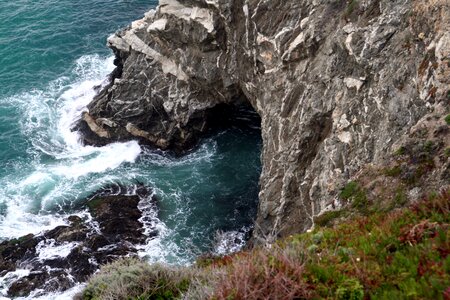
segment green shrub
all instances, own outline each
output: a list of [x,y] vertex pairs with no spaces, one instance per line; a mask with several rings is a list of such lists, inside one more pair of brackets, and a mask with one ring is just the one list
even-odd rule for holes
[[[137,259],[124,259],[103,267],[99,273],[92,277],[83,295],[85,299],[112,299],[123,300],[212,299],[220,300],[231,299],[347,299],[352,300],[369,299],[444,299],[450,285],[450,213],[450,193],[444,191],[396,210],[375,212],[370,209],[371,214],[366,216],[356,216],[331,228],[319,228],[312,232],[298,234],[266,247],[256,247],[251,250],[221,257],[205,257],[205,262],[190,268],[178,268],[161,265],[149,265]],[[343,188],[352,200],[362,189],[353,183]],[[404,196],[404,190],[397,190],[393,197],[402,203]]]
[[403,189],[398,189],[395,194],[393,199],[392,208],[397,207],[403,207],[408,201],[407,195]]
[[323,240],[323,232],[319,232],[315,233],[312,237],[312,240],[314,244],[320,244]]
[[250,300],[255,299],[310,299],[313,294],[309,286],[303,279],[304,269],[302,255],[299,255],[305,251],[287,246],[283,248],[274,245],[269,249],[255,249],[250,255],[244,254],[237,254],[229,265],[217,268],[211,267],[204,270],[204,274],[205,281],[197,281],[186,297],[188,299],[246,299]]
[[313,253],[317,252],[319,248],[318,245],[314,244],[312,245],[310,245],[307,249],[309,253]]
[[329,225],[332,221],[343,216],[345,216],[345,211],[343,210],[335,210],[333,211],[329,211],[325,212],[320,215],[315,217],[314,219],[314,223],[319,226],[325,226]]
[[352,207],[357,209],[361,212],[363,213],[367,213],[368,203],[368,201],[365,190],[359,186],[356,182],[352,181],[351,181],[345,185],[340,194],[340,197],[345,200],[350,201]]
[[384,173],[388,176],[395,177],[399,176],[402,172],[402,171],[401,167],[397,165],[392,168],[388,169],[386,169]]
[[340,198],[344,199],[345,200],[349,200],[352,196],[356,195],[355,194],[359,189],[359,187],[357,183],[353,181],[351,181],[347,183],[341,191],[340,194]]
[[342,300],[362,300],[364,297],[364,291],[363,287],[359,282],[357,279],[347,279],[339,286],[336,292],[336,295],[337,299]]
[[447,125],[450,125],[450,114],[449,114],[445,117],[445,121]]

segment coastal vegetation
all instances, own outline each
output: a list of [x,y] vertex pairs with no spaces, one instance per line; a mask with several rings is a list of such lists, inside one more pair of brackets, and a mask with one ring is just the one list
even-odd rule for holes
[[[432,193],[427,197],[405,207],[386,211],[371,204],[362,214],[354,204],[344,212],[337,211],[324,214],[316,219],[316,227],[310,232],[290,236],[275,243],[230,255],[219,257],[205,255],[197,260],[194,266],[186,267],[172,267],[159,264],[151,265],[134,258],[126,258],[103,267],[99,273],[93,276],[80,298],[87,299],[275,299],[450,299],[450,194],[448,190],[440,193]],[[341,197],[349,198],[355,196],[357,201],[366,197],[354,181],[343,187]]]

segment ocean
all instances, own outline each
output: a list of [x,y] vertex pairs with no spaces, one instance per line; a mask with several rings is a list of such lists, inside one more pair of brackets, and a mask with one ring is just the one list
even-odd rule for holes
[[[256,215],[259,176],[261,169],[260,158],[261,144],[260,129],[256,127],[233,127],[203,139],[199,146],[180,158],[164,152],[146,149],[134,141],[112,144],[102,147],[82,146],[78,133],[71,130],[85,108],[95,94],[94,87],[107,83],[107,75],[114,69],[112,52],[105,46],[107,37],[156,6],[158,1],[126,0],[14,0],[0,0],[0,241],[18,237],[31,233],[35,234],[67,223],[67,217],[74,214],[85,215],[87,210],[80,205],[85,198],[100,188],[113,184],[132,186],[138,182],[143,183],[153,189],[158,200],[157,222],[158,236],[141,247],[139,255],[150,262],[163,262],[173,264],[191,264],[198,254],[208,251],[221,253],[241,247]],[[8,284],[0,276],[0,293]]]

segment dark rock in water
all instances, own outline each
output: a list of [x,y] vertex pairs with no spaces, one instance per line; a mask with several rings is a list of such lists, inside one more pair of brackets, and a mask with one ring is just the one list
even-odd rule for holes
[[36,245],[43,239],[40,237],[36,237],[30,234],[20,238],[2,242],[0,245],[0,276],[2,276],[8,272],[15,270],[15,266],[17,261],[23,261],[32,258],[36,255]]
[[106,196],[95,198],[88,202],[88,205],[90,212],[95,220],[99,223],[102,234],[112,243],[124,240],[134,243],[141,243],[145,241],[142,225],[139,221],[141,214],[140,210],[138,208],[138,204],[140,200],[139,196],[135,195],[136,196]]
[[59,242],[68,242],[81,241],[85,240],[89,230],[84,224],[75,224],[77,225],[65,226],[59,226],[43,235],[47,239],[54,239]]
[[[83,246],[84,245],[79,245],[71,251],[69,255],[66,257],[65,262],[71,269],[71,274],[78,282],[82,282],[86,280],[92,274],[97,270],[97,265],[91,263],[92,256],[93,254],[90,249]],[[127,250],[132,251],[132,248]]]
[[64,271],[58,270],[44,271],[40,270],[31,272],[28,276],[23,277],[16,281],[10,286],[8,291],[8,295],[12,297],[19,297],[28,296],[33,290],[37,289],[41,289],[47,291],[53,291],[64,290],[68,289],[74,285],[73,281]]
[[19,297],[26,296],[33,290],[44,285],[47,276],[46,272],[40,271],[42,272],[34,272],[29,275],[22,278],[13,283],[10,287],[8,291],[8,295],[14,297]]
[[137,184],[132,189],[117,185],[111,185],[104,188],[92,195],[87,203],[90,212],[93,217],[99,224],[102,235],[107,240],[109,244],[125,241],[135,244],[144,242],[147,237],[144,234],[144,229],[139,219],[142,217],[142,212],[139,210],[138,205],[141,199],[150,198],[151,204],[156,205],[156,197],[152,195],[151,190],[141,184]]
[[[62,225],[38,235],[31,234],[20,238],[2,242],[0,246],[0,277],[18,269],[27,269],[31,271],[28,275],[14,280],[9,284],[8,295],[12,297],[26,296],[37,289],[44,291],[63,291],[73,286],[78,282],[83,282],[98,269],[99,265],[107,263],[125,255],[134,255],[137,251],[134,245],[143,243],[148,239],[153,237],[158,233],[152,232],[146,236],[144,232],[143,223],[139,220],[144,216],[139,207],[140,201],[148,201],[152,209],[156,209],[156,200],[151,190],[140,183],[132,187],[125,187],[118,185],[112,185],[104,188],[89,197],[85,203],[92,217],[92,221],[86,220],[78,216],[72,216],[68,217],[69,225]],[[57,248],[53,255],[45,253],[47,248]]]
[[84,244],[89,248],[95,251],[102,247],[103,247],[109,244],[109,242],[107,238],[105,236],[101,235],[93,235],[89,237],[88,238]]
[[98,265],[102,265],[108,263],[109,263],[121,257],[126,256],[130,256],[134,255],[135,251],[130,251],[130,249],[134,250],[134,248],[132,244],[125,242],[118,242],[120,243],[112,244],[108,245],[100,249],[100,251],[96,252],[95,255],[96,261]]
[[15,269],[15,265],[14,263],[10,261],[6,261],[2,258],[0,261],[0,276],[3,276],[9,272],[14,271]]

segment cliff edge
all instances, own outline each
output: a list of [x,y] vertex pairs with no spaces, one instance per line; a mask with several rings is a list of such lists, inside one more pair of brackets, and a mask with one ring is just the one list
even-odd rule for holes
[[[445,119],[450,110],[450,4],[444,0],[306,0],[302,1],[270,0],[160,0],[159,8],[107,39],[116,56],[116,69],[111,75],[111,84],[98,93],[79,124],[86,143],[100,145],[114,141],[133,139],[164,149],[184,150],[190,147],[232,107],[250,103],[260,116],[263,144],[260,200],[254,238],[265,240],[303,231],[313,226],[315,216],[341,205],[338,195],[345,183],[367,165],[387,165],[389,156],[403,147],[431,139],[440,150],[450,147],[449,129]],[[439,189],[449,183],[450,160],[448,155],[434,162],[428,173],[427,186]],[[427,193],[426,189],[412,184],[408,195]]]

